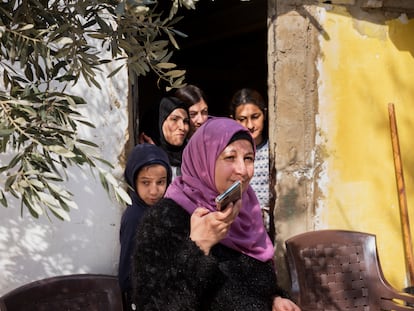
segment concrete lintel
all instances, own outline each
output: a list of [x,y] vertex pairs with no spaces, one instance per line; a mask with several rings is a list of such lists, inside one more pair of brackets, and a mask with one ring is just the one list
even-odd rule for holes
[[360,7],[364,9],[371,8],[379,8],[383,7],[383,1],[381,0],[363,0],[360,6]]

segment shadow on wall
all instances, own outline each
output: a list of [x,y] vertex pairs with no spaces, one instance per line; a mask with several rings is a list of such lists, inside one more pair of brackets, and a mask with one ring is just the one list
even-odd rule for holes
[[396,48],[400,51],[405,51],[409,52],[414,58],[414,41],[412,40],[407,40],[407,38],[412,38],[413,33],[413,29],[412,25],[414,24],[414,20],[412,19],[409,21],[404,20],[403,23],[407,25],[407,27],[399,27],[398,30],[398,34],[395,30],[395,23],[389,25],[389,31],[388,31],[390,39],[394,44]]
[[[28,282],[56,275],[79,273],[93,273],[116,274],[119,254],[119,224],[122,212],[120,204],[110,199],[100,183],[98,175],[92,176],[89,169],[85,167],[81,169],[75,166],[68,169],[69,181],[59,184],[66,190],[72,192],[79,209],[70,211],[71,222],[63,222],[52,216],[50,222],[45,215],[38,219],[32,218],[27,210],[24,210],[24,218],[20,217],[20,202],[10,200],[8,209],[0,205],[0,295]],[[81,138],[95,142],[100,147],[90,153],[102,157],[115,166],[116,174],[121,174],[123,169],[119,162],[124,150],[128,125],[128,77],[127,68],[108,80],[107,75],[119,64],[111,64],[95,77],[102,87],[100,90],[82,83],[66,88],[69,93],[82,96],[88,103],[77,109],[88,121],[94,124],[95,128],[79,126],[77,132]],[[2,152],[0,156],[0,164],[9,163]]]
[[58,275],[80,273],[99,273],[116,275],[119,251],[119,223],[122,210],[115,203],[108,205],[108,196],[101,186],[98,180],[95,180],[80,170],[72,170],[68,190],[75,194],[75,201],[90,202],[88,206],[84,205],[70,212],[71,222],[63,222],[51,215],[51,221],[44,215],[37,219],[31,217],[28,211],[24,209],[24,218],[20,217],[20,204],[12,201],[8,209],[1,209],[0,234],[0,296],[19,286],[37,279]]

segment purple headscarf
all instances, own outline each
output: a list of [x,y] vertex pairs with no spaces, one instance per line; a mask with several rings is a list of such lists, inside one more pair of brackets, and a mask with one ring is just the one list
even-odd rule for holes
[[[220,117],[210,119],[198,129],[189,141],[183,153],[182,164],[182,176],[176,177],[167,190],[165,197],[170,198],[185,209],[191,215],[197,207],[204,207],[212,211],[216,211],[215,197],[219,194],[215,185],[215,164],[218,157],[228,144],[235,133],[242,131],[249,134],[248,130],[232,119]],[[274,251],[273,245],[266,232],[263,223],[259,202],[253,189],[249,186],[242,196],[242,206],[239,214],[233,223],[226,237],[220,241],[221,244],[264,262],[272,259]]]

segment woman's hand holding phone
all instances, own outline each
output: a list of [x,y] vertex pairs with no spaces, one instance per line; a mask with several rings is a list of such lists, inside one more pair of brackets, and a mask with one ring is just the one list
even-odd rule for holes
[[231,202],[224,211],[212,212],[204,207],[198,207],[193,213],[191,217],[190,239],[196,243],[203,252],[207,255],[209,254],[211,248],[226,236],[229,230],[231,225],[236,218],[241,208],[241,201],[239,198],[235,203]]

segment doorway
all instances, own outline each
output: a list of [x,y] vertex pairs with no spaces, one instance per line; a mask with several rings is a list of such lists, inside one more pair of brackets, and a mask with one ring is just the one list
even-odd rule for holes
[[[236,0],[200,0],[196,5],[196,10],[182,10],[184,18],[175,27],[189,36],[177,39],[181,50],[175,51],[172,61],[176,63],[180,69],[186,69],[186,83],[198,85],[205,93],[208,101],[210,115],[217,116],[227,116],[227,106],[234,92],[241,88],[247,87],[256,89],[267,99],[267,0],[252,0],[248,1]],[[138,113],[141,117],[148,106],[157,104],[165,93],[156,87],[156,81],[154,76],[149,75],[138,79]]]

